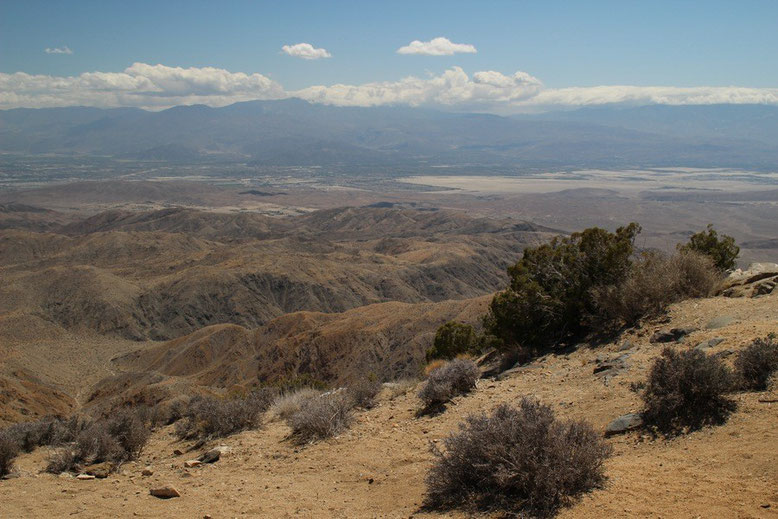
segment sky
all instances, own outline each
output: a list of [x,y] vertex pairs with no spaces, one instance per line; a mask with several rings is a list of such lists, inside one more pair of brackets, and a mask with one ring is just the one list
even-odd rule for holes
[[778,104],[778,0],[703,1],[432,1],[222,1],[65,1],[3,0],[0,4],[0,108],[86,105],[106,107],[131,105],[156,110],[177,104],[202,103],[217,106],[250,99],[275,99],[293,96],[329,104],[367,106],[394,104],[503,112],[524,111],[541,108],[569,108],[607,103],[647,104],[761,103]]

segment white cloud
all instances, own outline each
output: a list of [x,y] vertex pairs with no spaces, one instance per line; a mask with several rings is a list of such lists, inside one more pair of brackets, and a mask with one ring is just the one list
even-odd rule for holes
[[620,103],[637,105],[654,104],[681,105],[730,104],[778,104],[778,88],[714,87],[628,86],[616,86],[576,87],[545,90],[523,104],[555,106],[581,106]]
[[313,86],[292,93],[293,95],[313,102],[343,106],[372,106],[392,104],[401,104],[414,106],[425,105],[438,105],[464,107],[480,107],[506,103],[512,103],[529,98],[540,91],[542,84],[539,80],[521,71],[509,76],[494,71],[476,72],[471,79],[461,67],[452,67],[440,75],[424,79],[412,76],[395,82],[380,82],[357,85],[338,84],[330,86]]
[[411,55],[446,56],[458,53],[476,53],[477,51],[473,45],[467,44],[454,43],[444,37],[438,37],[426,42],[415,40],[407,45],[400,48],[396,51],[398,54]]
[[330,58],[331,54],[324,48],[316,48],[312,45],[308,43],[300,43],[292,45],[285,45],[281,48],[283,52],[291,56],[309,60],[313,60],[325,58]]
[[298,97],[312,102],[343,106],[370,106],[389,105],[434,106],[459,110],[475,110],[506,113],[555,107],[572,107],[616,103],[636,105],[645,104],[778,104],[778,88],[710,87],[622,86],[575,87],[546,90],[540,80],[524,72],[508,75],[495,71],[479,71],[468,75],[461,67],[453,67],[439,74],[426,77],[409,76],[401,80],[358,84],[315,85],[295,91],[286,90],[278,83],[259,73],[250,74],[211,67],[185,68],[136,63],[120,72],[89,72],[74,76],[33,75],[22,72],[0,74],[0,108],[74,106],[118,107],[127,106],[156,110],[184,104],[205,104],[211,106],[222,106],[241,101]]
[[64,46],[60,48],[46,48],[45,47],[44,52],[48,54],[65,54],[69,55],[74,53],[73,52],[68,46]]
[[160,109],[183,104],[207,104],[211,106],[222,106],[240,101],[259,99],[276,99],[286,97],[285,91],[279,84],[260,74],[235,73],[214,67],[186,68],[136,63],[121,72],[91,72],[69,77],[41,75],[32,75],[21,72],[10,74],[0,73],[0,108],[26,107],[83,106],[109,107],[130,106],[151,109]]

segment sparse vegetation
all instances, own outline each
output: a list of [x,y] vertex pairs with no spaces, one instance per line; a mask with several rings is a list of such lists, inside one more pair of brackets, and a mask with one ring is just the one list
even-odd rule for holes
[[16,443],[23,452],[32,452],[36,447],[47,446],[54,446],[73,441],[77,435],[85,426],[84,421],[75,415],[67,421],[59,417],[49,416],[38,420],[11,425],[5,431]]
[[721,279],[710,258],[694,251],[680,251],[672,256],[657,252],[643,253],[634,263],[628,276],[617,285],[597,286],[592,289],[592,298],[599,318],[607,322],[621,323],[632,325],[642,318],[648,316],[655,316],[663,312],[671,303],[690,298],[710,296]]
[[176,423],[176,434],[180,439],[197,440],[201,444],[213,439],[227,436],[241,431],[259,427],[262,414],[269,408],[276,392],[267,388],[249,393],[244,396],[229,399],[225,398],[205,397],[196,396],[191,399],[182,419]]
[[13,468],[14,460],[19,453],[20,447],[11,435],[5,430],[0,430],[0,479],[11,472]]
[[343,390],[337,390],[304,400],[299,410],[289,417],[288,422],[295,438],[301,444],[314,442],[334,436],[348,428],[352,420],[353,399]]
[[440,406],[458,395],[466,393],[475,388],[480,372],[475,363],[471,360],[463,358],[458,358],[447,363],[431,372],[426,382],[419,392],[418,397],[425,403],[425,408],[430,409]]
[[355,383],[348,387],[348,393],[353,402],[354,406],[364,409],[370,409],[375,406],[375,402],[377,397],[382,388],[381,382],[374,376],[368,376],[360,379]]
[[507,270],[511,280],[508,288],[494,297],[484,323],[487,333],[501,339],[506,347],[521,346],[539,352],[565,340],[581,336],[589,331],[587,317],[596,313],[596,306],[592,296],[592,289],[599,286],[618,285],[626,278],[630,271],[635,238],[640,231],[639,224],[632,223],[612,233],[596,227],[565,237],[558,237],[539,247],[525,249],[519,262]]
[[458,432],[445,439],[445,452],[438,452],[438,459],[426,478],[427,490],[425,503],[428,508],[442,510],[457,508],[473,508],[483,510],[494,510],[539,516],[551,516],[560,508],[571,503],[574,498],[600,485],[605,479],[603,465],[610,453],[610,448],[586,422],[565,422],[556,419],[551,408],[532,399],[524,398],[516,408],[504,404],[497,407],[491,415],[470,416]]
[[736,260],[741,249],[736,245],[733,237],[726,235],[719,235],[710,223],[705,230],[692,235],[687,243],[679,246],[679,251],[693,251],[707,256],[711,258],[717,268],[723,271],[734,269],[736,266]]
[[148,439],[150,433],[141,417],[136,411],[128,409],[121,409],[113,412],[110,417],[100,419],[90,424],[78,432],[74,442],[58,450],[50,456],[46,470],[53,473],[59,473],[65,471],[77,471],[87,465],[97,463],[108,462],[114,465],[136,458],[142,451]]
[[473,326],[453,321],[449,321],[438,328],[434,340],[433,345],[426,353],[427,360],[440,359],[450,360],[461,354],[470,354],[478,352],[478,339]]
[[778,371],[778,344],[775,334],[770,334],[768,337],[756,340],[746,348],[740,351],[734,363],[736,381],[739,388],[745,390],[758,391],[767,390],[771,376]]
[[282,420],[287,420],[293,415],[299,411],[305,401],[319,396],[323,392],[310,388],[302,388],[297,390],[278,395],[271,405],[270,410],[271,414]]
[[719,359],[694,349],[678,352],[667,346],[651,367],[642,397],[644,402],[643,418],[646,425],[666,435],[672,435],[698,429],[704,426],[724,423],[735,407],[735,402],[727,397],[733,386],[732,371]]

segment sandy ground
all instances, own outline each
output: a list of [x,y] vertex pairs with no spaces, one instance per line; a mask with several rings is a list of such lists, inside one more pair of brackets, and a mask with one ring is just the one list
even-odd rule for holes
[[[79,481],[71,476],[57,476],[41,473],[47,453],[44,448],[18,459],[19,478],[0,481],[0,517],[214,517],[436,517],[419,511],[424,492],[424,478],[434,458],[429,447],[446,436],[469,414],[489,410],[503,402],[511,402],[524,395],[534,395],[553,407],[561,418],[587,419],[600,430],[614,417],[640,408],[639,397],[629,389],[630,382],[641,380],[662,347],[649,343],[650,333],[659,328],[694,325],[700,328],[676,348],[687,348],[714,336],[726,339],[711,351],[736,350],[758,337],[778,329],[778,294],[755,299],[714,299],[684,302],[672,308],[670,322],[650,324],[596,350],[584,346],[569,355],[549,355],[501,381],[481,380],[475,393],[456,399],[442,415],[420,418],[414,416],[420,405],[414,391],[392,398],[385,393],[376,409],[359,413],[352,428],[337,438],[301,448],[288,441],[288,427],[278,422],[224,439],[221,443],[231,448],[218,463],[188,470],[182,464],[200,451],[174,455],[174,450],[188,447],[174,439],[169,428],[155,433],[139,461],[124,465],[119,472],[104,480]],[[746,393],[736,395],[739,408],[726,425],[703,430],[674,440],[655,439],[635,433],[609,439],[616,452],[607,464],[608,482],[604,488],[587,495],[559,516],[566,518],[635,517],[692,518],[700,517],[743,518],[778,517],[778,403],[759,402],[776,394]],[[592,373],[597,355],[617,356],[623,340],[633,341],[628,372],[606,380]],[[180,491],[182,497],[163,501],[149,495],[149,488],[169,483]],[[704,328],[712,318],[725,315],[735,319],[730,325],[710,331]],[[140,473],[148,465],[155,473],[147,478]]]

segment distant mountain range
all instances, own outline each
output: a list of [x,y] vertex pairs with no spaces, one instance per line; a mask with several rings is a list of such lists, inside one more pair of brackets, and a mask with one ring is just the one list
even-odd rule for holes
[[176,107],[156,113],[135,109],[102,109],[81,107],[38,109],[17,109],[0,111],[0,152],[23,154],[67,154],[111,156],[124,159],[175,162],[236,162],[272,166],[346,165],[355,167],[405,165],[506,165],[524,167],[582,167],[682,166],[775,169],[778,162],[778,107],[760,105],[653,106],[627,108],[611,106],[542,114],[505,117],[487,114],[463,114],[408,107],[383,107],[363,108],[327,106],[294,99],[275,101],[253,101],[217,108],[200,105]]

